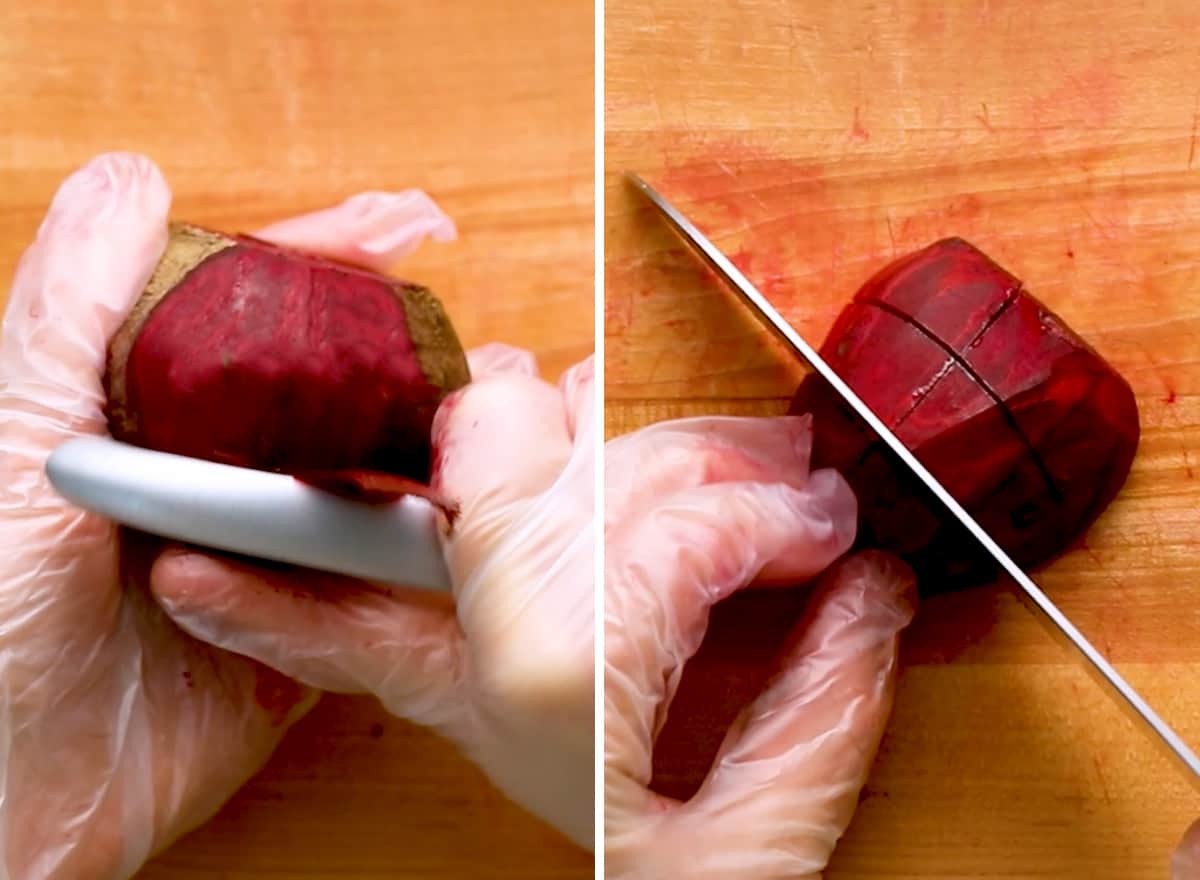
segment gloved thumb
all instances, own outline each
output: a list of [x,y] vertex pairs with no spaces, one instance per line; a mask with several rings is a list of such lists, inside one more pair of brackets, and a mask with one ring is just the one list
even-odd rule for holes
[[1171,858],[1171,880],[1200,880],[1200,821],[1196,821],[1186,832],[1179,846]]
[[166,244],[170,192],[159,170],[147,157],[130,154],[100,155],[66,180],[57,192],[36,239],[19,263],[5,316],[0,354],[0,388],[5,399],[36,401],[38,422],[51,421],[70,431],[103,429],[101,380],[108,343],[146,283]]
[[[79,511],[54,491],[44,472],[45,460],[58,445],[76,435],[106,431],[102,380],[108,341],[128,313],[153,270],[166,241],[170,193],[162,174],[148,158],[129,154],[105,154],[93,160],[63,182],[35,239],[18,266],[0,333],[0,508],[7,512],[0,526],[0,582],[6,584],[0,607],[3,619],[30,622],[42,632],[73,632],[83,622],[92,626],[95,614],[111,615],[115,577],[106,581],[88,573],[114,570],[116,559],[110,524],[104,518]],[[49,593],[40,588],[49,573],[71,581]]]

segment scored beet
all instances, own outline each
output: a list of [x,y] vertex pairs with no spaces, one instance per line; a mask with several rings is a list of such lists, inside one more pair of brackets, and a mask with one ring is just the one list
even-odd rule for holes
[[470,380],[465,354],[442,306],[429,290],[351,265],[271,245],[248,236],[231,236],[173,223],[167,249],[128,319],[111,341],[105,382],[110,428],[115,439],[163,451],[249,467],[306,475],[379,470],[425,484],[430,478],[432,421],[441,399]]
[[[838,317],[819,354],[1010,555],[1025,568],[1053,559],[1077,539],[1113,499],[1129,472],[1139,438],[1137,404],[1129,385],[1099,354],[1021,286],[1021,282],[967,242],[952,237],[895,261],[868,280]],[[915,568],[924,594],[957,589],[993,580],[999,570],[973,538],[899,462],[817,374],[809,375],[799,387],[789,411],[814,414],[813,466],[838,468],[854,488],[860,505],[860,545],[882,546],[904,557]]]

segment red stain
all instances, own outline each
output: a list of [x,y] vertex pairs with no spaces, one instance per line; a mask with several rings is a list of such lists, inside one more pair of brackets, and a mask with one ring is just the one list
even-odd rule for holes
[[918,12],[912,23],[912,33],[917,45],[925,45],[929,43],[931,38],[935,38],[945,33],[948,26],[948,18],[945,10],[941,4],[921,4]]
[[900,254],[922,248],[944,237],[955,236],[971,241],[987,238],[991,232],[986,204],[980,196],[967,192],[943,202],[936,202],[930,207],[911,213],[896,224],[892,236],[895,242],[895,253]]
[[[840,209],[830,195],[819,164],[780,157],[735,137],[701,142],[694,136],[663,137],[664,170],[647,178],[728,255],[804,335],[820,339],[844,301],[868,270],[845,272],[844,255],[855,251],[844,238],[851,213]],[[631,223],[642,243],[633,258],[610,257],[606,265],[606,335],[622,339],[608,354],[612,374],[625,376],[621,393],[657,396],[676,385],[697,396],[790,395],[804,370],[798,359],[788,357],[715,276],[667,227],[654,210],[630,193]],[[730,368],[714,371],[713,363]]]
[[[1019,277],[1069,323],[1085,318],[1078,328],[1119,370],[1142,361],[1140,341],[1104,336],[1100,315],[1108,298],[1134,283],[1147,303],[1155,299],[1162,275],[1151,271],[1131,243],[1130,197],[1119,180],[1104,189],[1083,188],[1059,214],[1071,233],[1069,246],[1030,225],[1031,215],[1007,190],[976,191],[959,155],[951,152],[919,172],[927,182],[915,199],[876,195],[870,174],[847,173],[842,157],[817,158],[785,139],[762,135],[707,140],[693,133],[659,135],[664,170],[648,178],[717,244],[810,343],[819,344],[839,311],[862,283],[889,261],[951,235],[971,241]],[[627,201],[640,246],[623,259],[617,248],[607,262],[606,333],[624,341],[608,350],[613,376],[622,376],[622,393],[655,396],[677,387],[694,396],[787,395],[803,371],[749,321],[742,322],[728,293],[664,225],[654,211],[630,193]],[[1045,136],[1039,131],[1014,148],[1013,163],[1039,171],[1048,159],[1037,157]],[[1109,105],[1102,67],[1067,79],[1094,86],[1098,119]],[[1165,207],[1143,222],[1168,220],[1176,209]],[[1071,261],[1072,272],[1062,272],[1062,259]],[[1163,393],[1134,385],[1137,393]],[[671,333],[669,346],[658,334]],[[704,368],[711,360],[723,369]],[[646,359],[646,350],[663,355]]]
[[1079,539],[1077,543],[1077,547],[1086,554],[1098,570],[1103,570],[1104,566],[1104,561],[1100,556],[1088,543],[1085,536]]
[[869,140],[870,134],[861,121],[860,106],[855,106],[853,120],[850,135],[851,140],[862,142]]
[[952,200],[946,209],[946,216],[956,222],[969,221],[975,221],[983,214],[985,207],[984,202],[978,195],[967,193]]
[[430,480],[430,487],[436,491],[442,491],[443,476],[451,457],[450,433],[448,427],[452,422],[452,413],[457,409],[468,389],[459,389],[443,399],[436,412],[432,428],[432,446]]
[[919,666],[949,663],[965,655],[970,655],[991,633],[999,620],[1001,605],[1005,597],[1005,589],[997,584],[993,584],[959,592],[934,595],[922,600],[920,611],[900,642],[901,666]]
[[[734,137],[702,142],[693,135],[665,136],[662,146],[666,169],[649,180],[725,252],[805,338],[819,344],[837,314],[861,284],[890,259],[950,235],[979,240],[984,247],[996,235],[994,218],[984,196],[962,190],[938,198],[935,191],[918,205],[904,205],[904,213],[859,208],[861,182],[833,160],[797,160]],[[722,288],[703,265],[665,229],[653,210],[631,199],[644,249],[632,260],[610,259],[606,268],[606,335],[661,348],[651,337],[665,327],[682,343],[672,357],[648,363],[631,355],[628,385],[651,395],[670,382],[686,383],[691,394],[721,396],[731,393],[732,383],[685,366],[714,360],[735,369],[737,394],[789,394],[803,369],[779,353],[749,318],[741,323]],[[611,358],[614,374],[622,374],[621,353],[628,345],[614,348]]]
[[1174,388],[1169,388],[1167,396],[1165,398],[1165,402],[1169,405],[1175,403],[1177,398],[1177,394]]
[[605,325],[605,332],[608,337],[614,337],[621,336],[630,329],[634,322],[633,297],[617,296],[606,296],[604,305]]
[[1105,128],[1112,124],[1119,110],[1118,82],[1111,65],[1105,62],[1097,62],[1085,68],[1065,75],[1060,85],[1046,93],[1035,96],[1029,101],[1028,114],[1039,129]]
[[765,296],[774,301],[781,297],[790,297],[794,289],[791,275],[785,271],[779,261],[770,259],[770,252],[761,252],[744,246],[735,253],[731,254],[730,258],[742,273],[753,279],[757,287]]
[[674,190],[677,196],[682,194],[695,201],[706,201],[728,198],[731,188],[736,188],[742,175],[758,170],[757,178],[768,169],[783,170],[784,161],[758,145],[734,137],[701,142],[687,135],[668,141],[663,150],[667,168],[661,181],[662,187]]
[[276,727],[284,722],[293,708],[300,702],[304,695],[304,689],[295,681],[262,664],[256,664],[255,702],[267,712]]
[[677,339],[686,341],[697,338],[699,331],[698,323],[693,319],[678,318],[666,321],[663,326],[670,330]]
[[[838,212],[818,165],[770,156],[761,149],[728,141],[706,145],[703,158],[670,165],[661,178],[661,187],[731,258],[747,277],[792,318],[798,317],[789,306],[802,301],[807,312],[819,311],[823,324],[832,318],[834,303],[851,294],[854,282],[841,278],[838,256],[848,251],[843,224],[829,222]],[[679,253],[693,267],[697,263],[685,250]]]

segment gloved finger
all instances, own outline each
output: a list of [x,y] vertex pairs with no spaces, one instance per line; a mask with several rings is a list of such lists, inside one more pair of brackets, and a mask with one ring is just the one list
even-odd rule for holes
[[435,459],[432,487],[460,506],[460,517],[447,545],[447,562],[455,585],[467,583],[478,566],[508,539],[509,528],[535,498],[558,480],[571,456],[573,449],[563,395],[556,387],[535,376],[515,371],[484,374],[447,398],[437,412],[432,430]]
[[655,499],[679,489],[712,483],[750,481],[781,482],[800,489],[808,480],[811,443],[811,416],[771,418],[705,417],[665,421],[607,442],[605,449],[605,523],[627,522],[631,514],[646,508]]
[[[596,417],[595,408],[595,356],[590,356],[566,371],[560,379],[558,385],[565,402],[568,432],[572,438],[576,447],[586,443],[590,448],[594,442]],[[589,459],[594,463],[594,455]]]
[[74,432],[103,430],[101,379],[108,341],[129,312],[165,247],[170,193],[158,168],[145,156],[117,153],[98,156],[66,180],[59,189],[33,243],[20,262],[5,315],[0,352],[0,413],[4,413],[10,430],[14,416],[25,440],[49,441]]
[[[570,729],[588,728],[594,709],[594,678],[595,594],[593,581],[596,538],[594,509],[596,448],[587,426],[594,420],[594,373],[590,357],[565,372],[559,384],[569,422],[573,411],[583,432],[574,434],[569,460],[546,490],[507,506],[502,517],[487,512],[483,530],[467,522],[461,536],[452,536],[450,552],[455,559],[475,559],[474,575],[455,584],[460,621],[476,662],[475,686],[510,706],[551,700],[561,721]],[[484,556],[475,544],[480,534],[491,535],[494,522],[508,521],[502,536]]]
[[443,242],[453,240],[457,233],[453,222],[425,192],[410,189],[400,192],[367,192],[356,194],[335,206],[271,224],[255,233],[257,237],[278,245],[303,250],[382,271],[413,252],[428,238]]
[[[642,815],[650,811],[654,799],[645,788],[650,781],[652,749],[686,662],[700,646],[712,606],[755,580],[766,565],[796,581],[812,577],[848,549],[854,534],[853,523],[833,521],[823,502],[806,491],[781,484],[746,483],[709,485],[676,493],[625,529],[606,535],[605,625],[607,794],[619,810]],[[838,493],[851,493],[842,480]]]
[[[25,253],[15,278],[0,341],[0,509],[17,513],[0,521],[0,581],[0,616],[8,622],[8,637],[18,643],[24,627],[35,644],[44,638],[37,633],[76,633],[114,614],[117,562],[111,522],[79,510],[55,493],[44,473],[45,460],[54,448],[74,434],[104,432],[102,376],[108,340],[125,317],[165,247],[170,192],[159,170],[144,156],[112,154],[98,157],[66,180],[59,190],[32,246]],[[109,584],[111,589],[97,590],[96,583]]]
[[534,355],[526,350],[500,343],[491,343],[469,350],[467,354],[469,369],[473,379],[479,379],[488,376],[512,374],[535,378],[539,376],[539,369]]
[[915,609],[915,576],[901,561],[881,552],[868,552],[843,561],[824,577],[805,619],[798,625],[779,674],[732,726],[708,776],[696,796],[665,819],[660,839],[665,847],[686,847],[697,865],[709,866],[695,876],[718,876],[719,863],[738,852],[747,878],[815,876],[825,867],[852,816],[891,711],[900,631],[911,622]]
[[181,628],[202,641],[254,659],[302,683],[328,691],[385,695],[392,712],[430,726],[447,727],[460,721],[464,701],[455,694],[465,675],[465,648],[453,606],[448,597],[420,590],[398,591],[311,571],[276,571],[191,551],[171,550],[155,561],[150,586],[160,605]]
[[1171,859],[1171,880],[1200,880],[1200,820],[1188,829]]
[[[844,479],[836,470],[825,468],[812,473],[803,489],[809,512],[828,530],[834,545],[847,549],[853,544],[857,531],[857,498]],[[777,586],[786,588],[796,586],[797,580],[794,563],[789,557],[767,560],[751,587]]]

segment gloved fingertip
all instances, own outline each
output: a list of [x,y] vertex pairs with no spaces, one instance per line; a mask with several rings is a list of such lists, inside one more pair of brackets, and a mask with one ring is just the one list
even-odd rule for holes
[[581,429],[586,437],[591,432],[587,430],[593,423],[595,368],[595,359],[593,354],[567,370],[560,379],[558,384],[565,400],[569,432],[580,442]]
[[151,590],[159,600],[174,610],[185,609],[194,602],[196,597],[210,594],[226,573],[224,566],[217,560],[202,553],[184,548],[170,548],[162,553],[151,568]]
[[197,579],[209,578],[219,575],[223,568],[220,562],[202,553],[183,549],[165,551],[160,560],[163,565],[168,567],[169,572],[176,576]]
[[1171,880],[1200,880],[1200,821],[1196,821],[1185,833],[1171,859]]
[[424,192],[415,188],[398,192],[363,192],[348,198],[341,207],[354,215],[365,230],[379,230],[374,235],[365,234],[361,246],[364,251],[374,254],[387,254],[394,259],[399,259],[414,251],[424,235],[443,243],[457,238],[457,229],[452,219]]
[[807,495],[824,509],[832,524],[835,531],[835,542],[842,553],[853,545],[857,533],[858,501],[851,487],[842,475],[832,468],[823,468],[812,473],[807,486]]
[[159,168],[149,157],[137,153],[114,152],[98,155],[72,174],[61,184],[52,201],[39,235],[64,227],[92,228],[108,219],[115,205],[130,199],[140,215],[146,217],[165,216],[169,194],[165,180]]
[[539,374],[537,362],[532,352],[502,343],[491,343],[470,350],[467,354],[472,380],[476,381],[482,378],[501,375],[512,375],[536,378]]
[[899,631],[911,623],[916,611],[918,602],[917,582],[913,570],[899,557],[881,550],[869,549],[850,556],[839,565],[836,576],[844,582],[849,581],[861,591],[865,610],[886,611],[894,628]]
[[572,366],[565,371],[559,381],[559,386],[569,401],[582,390],[594,383],[595,373],[595,355],[590,355]]

